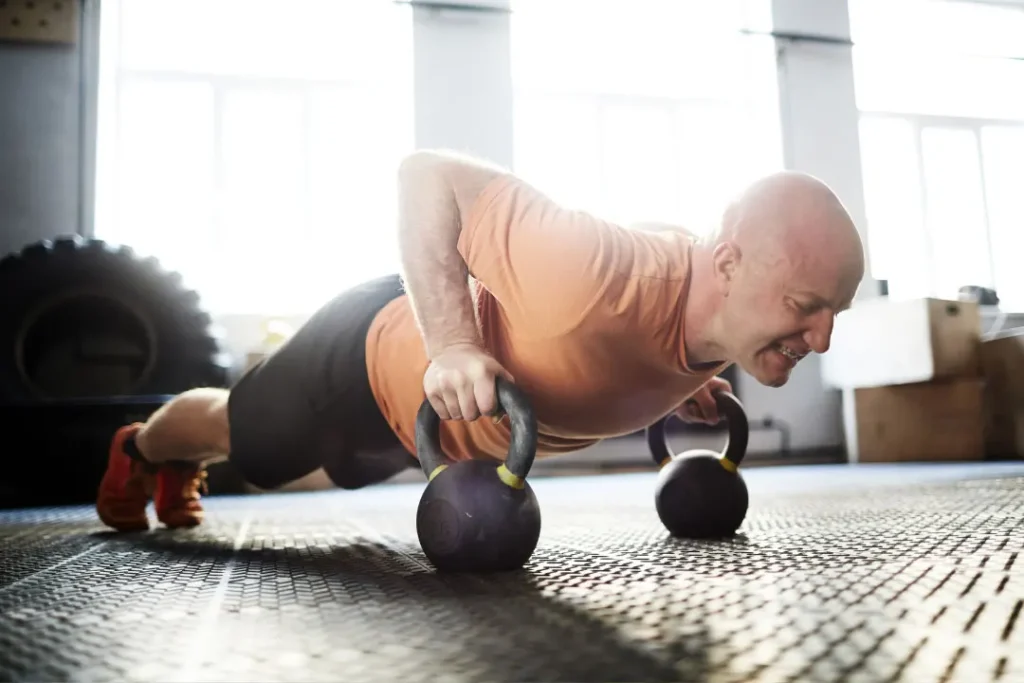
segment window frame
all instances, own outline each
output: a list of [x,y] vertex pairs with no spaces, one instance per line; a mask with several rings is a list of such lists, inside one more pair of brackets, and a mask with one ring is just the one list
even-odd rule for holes
[[[1024,120],[996,117],[963,117],[916,113],[907,113],[865,109],[859,111],[859,120],[895,120],[909,124],[912,131],[913,150],[916,159],[917,179],[920,189],[920,214],[924,223],[924,233],[928,252],[929,276],[926,290],[933,296],[940,296],[936,272],[939,266],[935,258],[934,233],[928,223],[928,189],[925,177],[925,164],[922,137],[925,130],[931,128],[956,129],[971,132],[975,141],[982,194],[982,208],[984,219],[984,237],[988,245],[988,266],[992,279],[989,286],[996,288],[999,277],[994,251],[988,180],[986,176],[985,153],[982,138],[983,129],[990,126],[1016,128],[1024,132]],[[886,273],[872,274],[885,280]],[[1024,292],[1014,297],[1024,301]],[[884,258],[885,263],[891,258]]]

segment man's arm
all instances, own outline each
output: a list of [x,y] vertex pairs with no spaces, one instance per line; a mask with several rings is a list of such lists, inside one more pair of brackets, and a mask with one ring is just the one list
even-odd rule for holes
[[423,336],[428,358],[432,359],[448,348],[459,345],[483,346],[475,321],[474,306],[468,283],[468,268],[457,248],[462,223],[468,216],[478,197],[489,182],[508,171],[449,152],[421,151],[406,157],[399,168],[399,245],[406,289]]
[[441,152],[418,152],[404,159],[399,171],[399,243],[406,290],[420,329],[429,363],[423,382],[425,395],[441,419],[473,420],[496,411],[495,379],[499,374],[512,381],[511,375],[485,349],[476,323],[473,300],[468,281],[469,268],[457,248],[464,220],[468,218],[480,194],[491,181],[507,172],[480,162]]

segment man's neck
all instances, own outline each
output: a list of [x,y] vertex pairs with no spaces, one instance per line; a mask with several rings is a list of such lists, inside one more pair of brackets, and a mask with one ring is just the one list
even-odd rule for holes
[[723,360],[724,354],[715,341],[716,315],[718,307],[718,294],[713,284],[712,262],[710,245],[697,241],[692,250],[690,285],[684,315],[684,332],[686,360],[688,366],[696,370],[702,365],[716,364]]

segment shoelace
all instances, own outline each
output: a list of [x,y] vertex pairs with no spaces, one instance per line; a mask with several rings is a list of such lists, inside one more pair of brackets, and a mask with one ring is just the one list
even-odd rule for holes
[[181,477],[180,487],[180,494],[183,500],[199,500],[199,494],[208,495],[209,492],[207,479],[208,475],[206,469],[189,470],[172,469],[164,475]]
[[182,491],[182,496],[186,499],[197,499],[201,491],[201,495],[208,495],[207,471],[204,469],[198,471],[195,475],[187,479],[184,484]]

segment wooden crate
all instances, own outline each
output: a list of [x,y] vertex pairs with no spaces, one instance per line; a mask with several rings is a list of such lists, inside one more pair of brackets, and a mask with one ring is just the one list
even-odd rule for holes
[[985,392],[987,421],[987,450],[990,456],[1002,458],[1024,458],[1024,330],[1015,330],[1011,332],[983,342],[981,346],[982,367],[986,383]]
[[851,451],[851,461],[862,462],[939,461],[977,461],[985,458],[985,434],[984,381],[980,378],[965,378],[921,383],[856,389],[853,393],[856,425],[856,445]]

